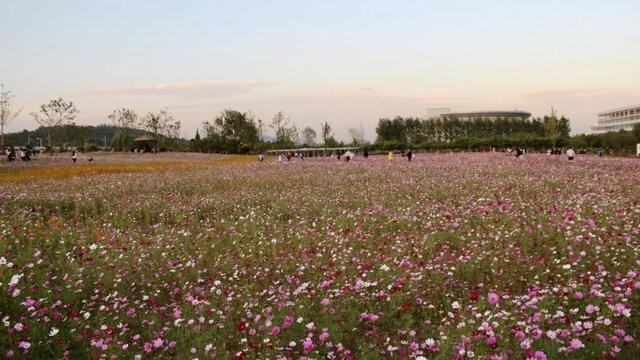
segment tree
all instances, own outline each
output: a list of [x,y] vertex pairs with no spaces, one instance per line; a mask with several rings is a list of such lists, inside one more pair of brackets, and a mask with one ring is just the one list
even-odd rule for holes
[[167,128],[169,123],[174,120],[173,116],[168,113],[167,110],[162,110],[158,113],[149,112],[146,116],[140,120],[140,126],[149,132],[153,133],[154,141],[154,152],[157,153],[159,149],[160,136],[164,134]]
[[640,142],[640,123],[636,123],[633,127],[632,129],[632,133],[634,136],[636,140],[636,141]]
[[290,127],[290,120],[281,110],[275,114],[270,125],[269,126],[274,129],[276,136],[276,143],[283,145],[290,145],[294,143],[295,137],[297,130],[294,125]]
[[108,117],[112,122],[118,129],[118,134],[117,136],[119,140],[118,142],[114,142],[115,148],[119,147],[119,150],[124,151],[128,150],[126,145],[129,137],[129,129],[133,127],[136,122],[137,118],[137,114],[132,110],[124,108],[115,110]]
[[20,113],[23,109],[13,110],[12,109],[11,99],[14,97],[10,91],[4,91],[4,84],[0,84],[0,148],[4,149],[4,127],[16,118]]
[[321,134],[323,141],[324,146],[326,147],[327,146],[327,142],[331,137],[332,139],[332,129],[328,122],[323,122],[325,123],[321,123]]
[[225,151],[236,153],[246,153],[253,149],[259,141],[259,133],[254,116],[250,113],[244,113],[233,110],[224,110],[219,116],[214,119],[214,133],[218,135]]
[[78,111],[73,103],[65,101],[61,98],[50,100],[49,104],[41,104],[39,112],[31,113],[37,123],[46,128],[48,146],[52,154],[53,152],[53,145],[52,141],[53,133],[57,128],[69,123],[74,120]]
[[312,128],[308,126],[303,129],[302,134],[304,141],[305,145],[313,145],[317,136],[316,131]]
[[544,128],[545,126],[546,136],[552,141],[552,147],[555,148],[558,140],[560,136],[560,122],[556,115],[556,111],[552,108],[550,116],[545,116],[543,120]]

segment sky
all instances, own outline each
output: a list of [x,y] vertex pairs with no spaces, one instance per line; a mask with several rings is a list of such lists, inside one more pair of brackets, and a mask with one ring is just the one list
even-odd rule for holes
[[374,140],[377,121],[382,117],[426,115],[429,108],[447,107],[456,112],[487,110],[524,110],[543,117],[552,107],[570,119],[573,133],[589,132],[600,111],[640,103],[640,0],[578,1],[456,1],[308,0],[204,1],[119,0],[65,1],[0,0],[0,82],[15,94],[14,103],[24,111],[7,129],[13,131],[38,127],[30,115],[41,104],[58,97],[74,102],[80,112],[74,122],[85,125],[108,123],[107,115],[117,108],[133,108],[139,115],[166,109],[182,122],[182,136],[191,138],[204,121],[211,120],[224,109],[242,110],[269,123],[277,111],[284,111],[300,129],[310,125],[319,133],[320,122],[329,121],[338,140],[349,140],[349,128],[364,128],[365,139]]

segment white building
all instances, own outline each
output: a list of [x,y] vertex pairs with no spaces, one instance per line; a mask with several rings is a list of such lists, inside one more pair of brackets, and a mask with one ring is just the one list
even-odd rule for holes
[[622,129],[627,130],[631,130],[634,125],[640,122],[640,105],[626,107],[609,110],[604,112],[598,113],[598,125],[590,127],[594,133],[602,133],[612,131],[618,131]]

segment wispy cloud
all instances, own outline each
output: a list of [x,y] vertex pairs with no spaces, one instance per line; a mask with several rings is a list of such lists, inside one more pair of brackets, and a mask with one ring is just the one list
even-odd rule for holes
[[139,86],[127,87],[114,87],[77,89],[74,91],[78,93],[97,94],[138,94],[143,95],[147,94],[160,95],[174,95],[194,97],[227,97],[251,92],[257,89],[276,84],[272,82],[248,81],[249,82],[219,82],[197,83],[185,83],[163,84]]

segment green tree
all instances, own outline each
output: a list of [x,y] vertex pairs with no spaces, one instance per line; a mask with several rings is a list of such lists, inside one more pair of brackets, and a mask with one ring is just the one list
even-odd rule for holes
[[65,101],[61,98],[50,100],[49,104],[42,104],[40,107],[39,112],[35,112],[31,113],[35,121],[42,126],[46,128],[48,146],[52,154],[53,152],[53,133],[57,128],[69,123],[74,120],[78,111],[73,103]]
[[250,114],[232,110],[224,110],[219,116],[214,119],[214,124],[215,128],[214,133],[219,136],[226,151],[237,153],[246,153],[252,150],[259,141],[259,132],[254,117]]
[[137,120],[137,114],[132,110],[124,108],[114,110],[108,117],[117,128],[118,128],[117,135],[116,135],[120,142],[111,142],[114,149],[122,151],[128,151],[128,143],[130,146],[129,135],[129,129],[133,127]]
[[551,114],[549,116],[545,116],[543,120],[544,128],[545,126],[546,135],[552,143],[552,147],[555,148],[557,142],[560,137],[560,120],[557,118],[555,109],[552,108]]
[[636,140],[636,141],[640,143],[640,123],[636,123],[633,127],[632,129],[632,133],[634,136]]

